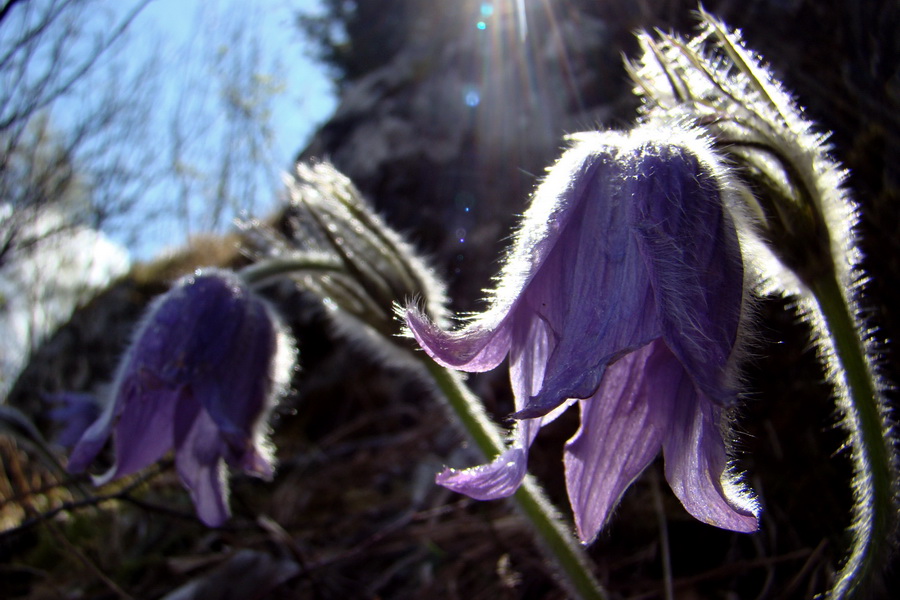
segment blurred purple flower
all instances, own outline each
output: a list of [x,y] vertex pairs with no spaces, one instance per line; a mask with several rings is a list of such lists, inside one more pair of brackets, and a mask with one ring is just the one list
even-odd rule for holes
[[106,473],[93,479],[96,486],[135,472],[158,460],[171,449],[175,449],[175,465],[181,479],[190,492],[200,519],[209,526],[218,526],[229,517],[225,464],[266,479],[273,475],[272,457],[265,435],[267,416],[283,383],[280,378],[290,376],[290,349],[270,307],[252,293],[236,274],[220,270],[210,270],[180,279],[169,292],[156,299],[148,309],[135,338],[120,365],[112,390],[113,396],[100,418],[87,430],[71,454],[69,471],[82,472],[102,449],[112,431],[116,462]]
[[101,408],[93,394],[70,392],[60,392],[45,395],[43,399],[55,406],[46,413],[48,418],[58,424],[60,428],[54,437],[54,441],[65,448],[71,448],[77,443],[88,428],[100,416]]
[[757,529],[757,505],[729,471],[725,438],[729,414],[736,401],[735,365],[745,300],[743,263],[732,208],[726,207],[724,174],[706,146],[689,132],[638,129],[630,134],[606,133],[579,134],[577,142],[552,169],[536,193],[499,279],[488,309],[458,331],[444,332],[414,308],[406,312],[407,325],[423,349],[443,366],[478,373],[496,368],[508,354],[518,419],[510,448],[489,464],[460,471],[448,469],[438,475],[437,483],[480,500],[513,495],[526,473],[527,452],[540,428],[578,399],[582,425],[565,447],[566,481],[580,539],[592,541],[627,488],[663,449],[667,481],[688,512],[699,520],[726,529],[749,532]]

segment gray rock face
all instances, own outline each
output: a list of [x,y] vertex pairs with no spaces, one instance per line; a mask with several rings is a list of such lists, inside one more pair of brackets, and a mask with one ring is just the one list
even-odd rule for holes
[[563,134],[609,122],[618,98],[628,95],[622,70],[614,80],[603,81],[595,67],[614,52],[603,19],[583,13],[558,20],[536,3],[523,3],[523,13],[513,12],[514,3],[459,2],[438,10],[414,11],[407,41],[388,63],[348,84],[335,114],[299,158],[327,158],[354,181],[393,225],[412,233],[419,247],[435,256],[440,270],[451,278],[452,294],[461,308],[473,308],[494,270],[509,232],[546,165],[553,161],[564,144]]

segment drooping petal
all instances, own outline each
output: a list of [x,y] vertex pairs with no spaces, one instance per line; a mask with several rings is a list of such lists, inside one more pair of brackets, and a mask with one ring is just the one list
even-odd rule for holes
[[[529,449],[541,427],[542,421],[549,421],[556,417],[555,413],[542,418],[520,420],[515,423],[510,448],[488,464],[464,470],[446,469],[437,476],[436,483],[479,500],[494,499],[512,495],[521,484],[527,472],[527,457]],[[521,410],[530,396],[541,387],[548,356],[556,342],[548,324],[539,318],[516,321],[510,355],[510,375],[517,410]]]
[[485,372],[497,367],[504,359],[510,348],[510,327],[504,320],[488,328],[482,323],[474,324],[457,331],[447,332],[438,327],[422,312],[413,308],[408,308],[405,315],[406,323],[419,345],[439,364],[446,367],[471,372]]
[[728,461],[722,430],[721,408],[706,398],[699,392],[679,360],[666,347],[653,355],[647,364],[648,373],[658,391],[664,384],[666,393],[658,393],[649,397],[652,407],[650,414],[663,432],[663,450],[666,476],[670,486],[687,511],[700,521],[725,529],[743,532],[757,531],[758,525],[758,505],[741,490],[728,471]]
[[117,416],[121,409],[122,400],[114,398],[105,407],[97,419],[85,431],[73,448],[68,461],[67,470],[72,473],[82,473],[102,450],[110,435]]
[[[237,322],[232,339],[222,340],[225,350],[220,350],[209,376],[195,379],[193,386],[194,392],[226,437],[237,447],[242,447],[251,441],[253,428],[265,411],[272,395],[272,359],[277,349],[277,329],[266,306],[257,298],[247,297],[241,313],[230,317]],[[241,294],[248,293],[241,289]]]
[[151,372],[172,388],[212,375],[216,367],[224,358],[236,336],[245,304],[238,295],[240,283],[233,273],[217,270],[181,278],[167,293],[157,297],[147,310],[137,332],[124,368],[131,372],[141,369]]
[[518,320],[514,329],[513,341],[509,358],[510,377],[516,410],[519,411],[525,408],[528,400],[541,389],[549,357],[556,346],[559,339],[547,321],[538,315],[530,319],[523,318]]
[[625,491],[660,451],[662,432],[650,413],[655,408],[648,400],[648,395],[666,393],[666,389],[655,389],[648,385],[646,374],[647,362],[660,344],[657,340],[623,357],[607,369],[599,389],[592,398],[580,401],[581,423],[575,435],[566,445],[564,459],[567,488],[579,537],[586,544],[594,539]]
[[177,392],[159,391],[146,393],[136,405],[123,412],[116,427],[114,444],[116,455],[116,464],[109,472],[94,482],[99,485],[113,479],[134,473],[156,462],[172,447],[172,418],[179,396]]
[[462,470],[447,468],[436,476],[436,483],[457,492],[478,500],[489,500],[507,497],[515,493],[527,473],[527,458],[528,450],[540,428],[540,419],[526,419],[516,423],[513,434],[514,438],[510,447],[490,463]]
[[741,254],[735,227],[723,204],[719,185],[707,166],[701,165],[697,155],[681,146],[648,145],[637,164],[635,176],[630,182],[628,194],[632,197],[630,221],[650,277],[664,338],[704,395],[723,406],[734,403],[734,393],[727,380],[728,366],[736,340],[743,302],[743,271]]
[[115,393],[122,403],[115,428],[114,437],[115,463],[106,473],[93,478],[94,485],[102,485],[117,478],[134,473],[154,463],[173,447],[173,417],[184,390],[171,390],[161,386],[159,381],[148,372],[138,371],[133,375],[120,380]]
[[189,491],[198,516],[203,523],[211,527],[217,527],[226,521],[230,515],[230,511],[227,500],[228,492],[223,455],[227,450],[216,423],[199,402],[184,402],[179,405],[175,419],[176,425],[175,430],[176,468],[182,481]]
[[543,384],[516,416],[531,418],[543,415],[569,398],[586,398],[592,395],[600,383],[606,365],[623,355],[640,347],[661,334],[656,317],[655,301],[649,284],[649,276],[635,240],[628,227],[629,205],[629,180],[633,177],[632,158],[615,146],[623,142],[617,134],[582,136],[578,151],[589,148],[587,162],[592,168],[584,168],[571,192],[578,195],[572,217],[541,269],[528,286],[517,310],[543,320],[548,324],[556,341],[548,360]]
[[571,222],[585,191],[587,177],[582,174],[596,170],[596,164],[590,160],[593,149],[579,144],[564,154],[553,168],[548,169],[548,175],[536,191],[499,276],[496,288],[492,291],[488,310],[459,330],[447,333],[435,325],[420,311],[412,307],[407,308],[405,316],[407,325],[422,348],[437,362],[446,367],[471,372],[483,372],[497,367],[509,352],[513,325],[511,321],[519,317],[529,319],[526,308],[519,308],[519,301],[537,275]]

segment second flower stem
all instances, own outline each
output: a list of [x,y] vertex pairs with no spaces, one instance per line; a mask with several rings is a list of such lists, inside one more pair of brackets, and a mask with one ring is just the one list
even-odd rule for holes
[[869,580],[877,571],[886,552],[896,516],[893,455],[874,373],[867,358],[861,328],[853,317],[840,285],[835,277],[822,277],[811,286],[811,291],[824,322],[824,328],[837,364],[831,365],[838,388],[838,407],[842,412],[852,447],[854,501],[852,530],[853,540],[849,555],[829,596],[835,600],[862,595]]
[[[512,499],[529,523],[540,547],[555,565],[562,584],[573,597],[589,600],[605,600],[606,594],[592,573],[586,556],[582,548],[563,524],[559,516],[539,486],[531,477],[527,477]],[[484,411],[480,401],[465,385],[459,375],[438,365],[422,353],[420,358],[439,389],[446,399],[452,411],[471,439],[488,461],[505,451],[505,444],[496,427]]]

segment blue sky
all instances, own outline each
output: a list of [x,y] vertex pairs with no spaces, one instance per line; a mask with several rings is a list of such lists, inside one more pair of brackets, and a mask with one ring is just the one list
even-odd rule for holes
[[[305,147],[314,130],[328,118],[336,106],[333,89],[324,69],[307,55],[307,47],[294,23],[297,12],[316,12],[320,0],[263,0],[255,3],[238,0],[153,0],[133,22],[120,48],[106,58],[134,74],[152,58],[158,63],[150,81],[154,101],[145,121],[147,131],[137,141],[144,156],[137,169],[160,174],[139,187],[139,211],[120,220],[125,225],[108,229],[114,240],[127,245],[133,259],[152,259],[162,250],[183,246],[187,236],[209,232],[215,198],[228,197],[232,203],[214,230],[226,230],[233,216],[263,216],[271,210],[281,189],[281,174],[291,169],[294,156]],[[280,85],[269,101],[271,141],[260,167],[250,174],[244,167],[252,162],[243,159],[251,136],[228,134],[229,126],[222,104],[222,69],[214,65],[220,47],[241,61],[248,41],[259,43],[258,65],[253,68]],[[241,148],[231,164],[232,182],[223,197],[217,185],[223,152],[229,143]],[[179,130],[187,145],[179,163],[189,175],[179,180],[173,174],[173,138],[170,130],[174,121],[180,121]],[[114,15],[134,7],[134,2],[99,4]],[[77,103],[55,113],[64,122],[85,108]],[[129,153],[134,142],[134,135],[123,138],[122,150]],[[87,86],[89,105],[103,91]],[[246,200],[248,214],[238,213],[234,206]],[[244,189],[242,182],[253,181],[253,189]],[[236,40],[235,32],[244,37]]]
[[293,157],[313,132],[334,110],[335,101],[329,81],[322,67],[306,56],[302,37],[293,22],[298,11],[315,12],[319,5],[319,0],[264,0],[257,2],[236,2],[232,0],[153,0],[135,24],[142,29],[146,27],[155,29],[164,35],[172,52],[191,38],[201,8],[212,14],[221,13],[235,6],[249,6],[258,9],[262,18],[261,27],[262,37],[268,57],[278,59],[283,70],[286,92],[277,97],[272,119],[277,124],[276,153],[288,168]]

